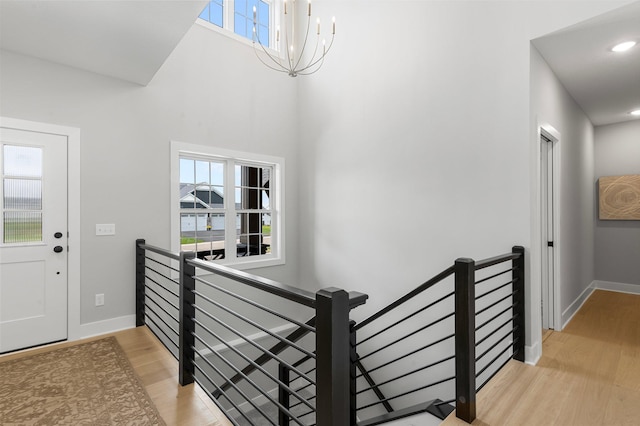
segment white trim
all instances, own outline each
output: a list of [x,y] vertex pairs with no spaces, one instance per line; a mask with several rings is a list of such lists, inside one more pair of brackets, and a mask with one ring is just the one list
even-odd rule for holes
[[539,340],[531,346],[525,346],[525,363],[531,365],[535,366],[540,359],[542,355],[542,346]]
[[[547,244],[541,236],[542,220],[540,208],[542,192],[540,183],[541,179],[540,172],[541,166],[540,151],[541,135],[544,135],[555,143],[559,144],[562,135],[550,124],[537,117],[532,154],[534,163],[533,175],[533,198],[531,217],[532,221],[531,274],[532,287],[531,292],[531,326],[532,336],[539,336],[540,341],[543,320],[540,310],[542,299],[542,293],[540,288],[542,261],[541,256],[543,244]],[[562,177],[560,169],[561,161],[561,149],[555,149],[553,165],[554,181],[554,209],[553,214],[555,219],[554,240],[554,294],[553,311],[554,321],[553,328],[557,331],[562,331],[560,291],[562,285],[561,280],[561,271],[562,267],[561,258],[561,225],[560,220],[561,181]],[[535,342],[531,342],[535,347]]]
[[[265,163],[273,166],[273,178],[276,183],[275,193],[272,201],[272,218],[275,222],[275,232],[271,234],[273,256],[253,256],[246,258],[237,258],[232,261],[222,261],[217,263],[228,265],[240,270],[271,266],[282,265],[286,263],[285,247],[285,159],[281,157],[250,153],[214,147],[207,145],[200,145],[175,141],[170,141],[170,158],[171,175],[170,182],[170,231],[171,251],[180,252],[180,231],[178,226],[180,222],[180,212],[178,200],[180,193],[179,159],[180,155],[216,157],[225,160],[231,160],[256,164]],[[233,176],[233,170],[227,170],[228,179]],[[235,221],[235,217],[228,219]]]
[[81,338],[80,325],[80,319],[81,306],[80,302],[81,280],[81,261],[80,194],[80,129],[78,128],[5,117],[0,117],[0,127],[10,127],[23,130],[61,135],[67,137],[68,171],[67,169],[68,193],[67,229],[69,233],[68,242],[68,274],[67,293],[68,297],[67,308],[67,340],[76,340]]
[[119,331],[127,329],[135,328],[136,316],[137,315],[134,314],[128,315],[95,322],[83,324],[79,327],[79,335],[77,339],[68,339],[71,340],[77,340],[100,335]]
[[567,325],[591,295],[595,289],[590,284],[574,301],[562,314],[562,321],[563,329]]
[[636,284],[622,283],[596,280],[592,282],[591,286],[595,291],[595,289],[625,293],[637,295],[640,295],[640,285]]

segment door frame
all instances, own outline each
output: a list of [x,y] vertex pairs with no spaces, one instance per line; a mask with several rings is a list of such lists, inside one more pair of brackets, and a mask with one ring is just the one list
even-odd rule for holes
[[[550,327],[557,331],[562,331],[562,320],[560,304],[560,277],[559,270],[561,266],[560,261],[560,250],[561,246],[560,235],[560,222],[559,207],[560,199],[559,195],[560,189],[559,181],[561,176],[560,171],[560,133],[552,126],[548,124],[542,124],[538,126],[538,132],[537,136],[538,140],[539,148],[542,143],[542,136],[549,140],[552,145],[552,211],[551,211],[553,226],[553,284],[552,291],[549,295],[551,299],[551,303],[543,297],[545,292],[541,290],[541,299],[542,303],[546,302],[546,312],[550,312],[552,316]],[[540,276],[542,284],[542,269],[543,263],[542,254],[543,250],[547,245],[547,237],[542,235],[543,224],[547,223],[547,217],[540,212],[540,230],[539,234],[540,242]],[[542,174],[542,159],[539,157],[539,166],[538,171],[539,175],[540,195],[538,207],[540,211],[543,203],[542,196],[546,194],[546,190],[542,188],[541,182]],[[542,324],[545,322],[544,313],[541,318]],[[542,156],[541,150],[539,149],[539,156]]]
[[67,191],[68,195],[67,202],[67,228],[69,233],[68,242],[69,249],[67,254],[68,270],[67,293],[67,341],[76,340],[82,337],[80,325],[80,286],[81,280],[80,255],[81,251],[80,200],[80,129],[71,127],[6,117],[0,117],[0,127],[10,128],[19,130],[59,135],[67,137]]

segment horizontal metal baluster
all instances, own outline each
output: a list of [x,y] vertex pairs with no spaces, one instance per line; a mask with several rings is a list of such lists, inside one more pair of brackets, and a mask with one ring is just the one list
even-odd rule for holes
[[279,313],[278,312],[242,296],[225,289],[208,281],[195,277],[193,278],[199,282],[235,298],[251,305],[287,321],[297,325],[302,328],[307,330],[311,332],[316,332],[314,327],[285,316]]
[[[477,389],[478,393],[495,375],[496,374],[493,374],[483,382]],[[507,364],[514,358],[510,358],[500,365],[500,366],[496,371],[496,373],[499,372]],[[515,346],[517,342],[517,340],[512,343],[511,347]]]
[[[170,313],[162,306],[155,300],[147,295],[146,300],[153,302],[155,306],[156,306],[166,314],[173,320],[177,322],[180,320],[173,314]],[[146,306],[150,308],[150,307],[147,303]]]
[[[171,266],[168,264],[163,263],[157,260],[147,256],[145,258],[154,262],[167,268],[172,270],[176,272],[180,272],[178,268],[175,268]],[[179,283],[175,283],[178,284],[179,286]]]
[[505,270],[490,276],[484,278],[479,280],[476,280],[475,283],[477,285],[487,281],[491,279],[499,276],[505,274],[514,270],[514,268],[510,268],[510,269]]
[[484,327],[496,319],[510,310],[516,305],[514,304],[511,305],[499,313],[482,324],[476,327],[475,330],[476,332]]
[[[177,298],[179,298],[179,294],[174,292],[171,290],[165,287],[157,281],[151,277],[147,275],[145,275],[145,278],[154,283],[167,292],[171,294]],[[151,287],[145,284],[147,288],[149,288]]]
[[[207,391],[207,386],[194,375],[194,379],[199,385],[208,395],[213,402],[217,405],[221,412],[226,413],[227,409],[220,404],[218,402],[212,395],[211,392]],[[246,415],[232,399],[223,392],[220,394],[223,395],[228,402],[251,424],[251,421]],[[211,384],[218,389],[219,389],[215,382],[209,376],[201,367],[194,363],[194,368],[198,370],[209,382]],[[228,420],[232,422],[235,426],[241,426],[235,419],[230,416],[226,416]]]
[[[145,319],[151,322],[156,328],[159,331],[177,348],[178,348],[178,344],[169,336],[167,334],[151,317],[147,316],[146,315]],[[159,340],[164,344],[160,338],[151,327],[148,327],[158,339]],[[171,352],[173,356],[177,358],[177,356],[170,351]]]
[[363,410],[382,403],[385,401],[389,401],[423,390],[430,387],[450,381],[455,379],[455,376],[453,376],[448,378],[426,385],[420,387],[397,395],[392,397],[386,398],[383,400],[378,401],[374,403],[366,405],[357,409],[357,411]]
[[226,312],[243,321],[266,333],[274,338],[299,351],[306,355],[315,359],[317,357],[314,353],[307,350],[301,347],[295,343],[287,340],[276,334],[252,320],[230,309],[206,296],[196,291],[192,292],[198,297],[203,299]]
[[[269,418],[267,414],[257,405],[253,401],[253,399],[248,397],[241,389],[234,384],[231,384],[232,387],[264,417],[269,421],[272,425],[277,426],[277,424]],[[226,381],[228,382],[228,377],[218,368],[212,363],[204,356],[194,347],[192,347],[195,354],[199,355],[202,360],[219,375]],[[249,381],[262,395],[267,396],[259,387],[249,380]],[[216,353],[219,358],[223,359],[230,367],[235,368],[232,364],[218,354]],[[194,337],[199,340],[198,335],[197,337],[194,333]],[[194,363],[194,368],[196,365]]]
[[166,302],[168,305],[179,311],[179,307],[156,291],[150,287],[145,285],[145,290],[149,290],[150,291]]
[[412,332],[407,335],[400,338],[368,354],[361,357],[360,359],[361,361],[389,347],[414,335],[453,316],[456,314],[453,312],[445,316],[422,327]]
[[[512,322],[514,318],[518,316],[517,314],[510,318],[509,318],[503,323],[499,326],[495,329],[498,330],[502,328]],[[480,346],[482,343],[492,336],[495,332],[496,331],[493,332],[488,334],[480,340],[476,342],[476,347]]]
[[[292,389],[270,373],[266,371],[263,367],[257,364],[252,360],[244,354],[239,351],[234,347],[227,342],[214,332],[200,322],[196,319],[194,319],[194,323],[200,326],[204,330],[219,341],[224,345],[242,358],[247,362],[253,365],[257,369],[267,376],[273,381],[279,384],[288,391],[299,400],[303,400],[304,398],[300,396]],[[305,401],[305,405],[314,410],[314,407],[309,404]],[[282,361],[279,361],[289,369],[290,367],[288,364]],[[194,334],[194,338],[198,336]],[[249,339],[245,341],[250,342]],[[198,340],[202,341],[201,339]]]
[[368,391],[403,378],[415,373],[422,371],[450,360],[455,359],[455,355],[450,356],[443,359],[413,370],[403,374],[387,380],[370,387],[360,390],[355,394],[360,394],[364,392]]
[[452,292],[423,307],[417,311],[394,323],[386,327],[370,336],[358,342],[355,346],[358,346],[367,341],[398,325],[407,320],[411,318],[429,308],[441,302],[454,295],[456,293]]
[[515,340],[510,344],[487,364],[487,365],[476,374],[476,378],[478,377],[485,371],[497,360],[503,355],[504,355],[510,348],[511,350],[516,342]]
[[515,291],[498,300],[484,308],[476,312],[476,316],[477,316],[483,313],[497,305],[502,302],[512,297],[513,297],[516,292]]
[[[273,359],[277,361],[288,368],[292,371],[296,372],[300,377],[310,382],[315,384],[315,382],[305,375],[298,369],[294,367],[275,354],[261,346],[257,344],[232,327],[215,317],[198,306],[194,305],[195,309],[214,321],[230,331],[248,343],[252,346],[259,350],[264,354],[269,356]],[[197,323],[205,329],[209,331],[209,330],[205,325],[198,321]],[[223,340],[222,342],[226,344]]]
[[[423,350],[454,337],[456,334],[451,334],[440,339],[430,343],[420,348],[414,350],[408,353],[390,361],[384,363],[376,367],[367,370],[369,374],[379,369],[410,356]],[[364,376],[361,374],[356,376],[356,379]]]
[[[510,330],[504,335],[499,339],[492,345],[480,355],[476,357],[476,363],[493,349],[500,344],[503,340],[511,335],[512,335],[515,330],[515,328]],[[497,329],[491,334],[495,334],[499,329]]]
[[154,314],[156,318],[160,321],[170,330],[177,336],[179,336],[179,332],[176,330],[163,319],[151,306],[147,305],[146,306],[145,312],[150,312]]
[[454,270],[454,266],[451,266],[435,276],[418,287],[385,307],[379,311],[356,325],[353,329],[356,331],[362,328],[411,299],[426,290],[432,287],[453,274]]
[[505,287],[514,283],[514,281],[512,280],[491,290],[484,293],[482,295],[476,296],[476,301],[482,298],[499,290]]

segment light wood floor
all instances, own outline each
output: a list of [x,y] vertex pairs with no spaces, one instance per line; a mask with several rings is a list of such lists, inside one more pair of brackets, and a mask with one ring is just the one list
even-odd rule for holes
[[[512,360],[478,395],[476,425],[640,425],[640,296],[604,291],[595,291],[563,332],[545,332],[542,358],[535,367]],[[177,362],[148,329],[141,327],[111,334],[116,337],[145,386],[161,415],[168,425],[193,426],[231,426],[229,422],[198,386],[179,387],[177,376]],[[79,343],[72,342],[53,345],[3,356],[4,360]],[[467,425],[452,414],[443,425]]]
[[[598,290],[593,293],[563,332],[550,332],[543,344],[543,356],[535,367],[512,360],[477,396],[477,417],[472,425],[640,425],[640,296]],[[444,425],[466,425],[453,414],[445,420]]]
[[139,327],[134,329],[113,333],[79,341],[55,344],[2,356],[3,360],[22,357],[113,335],[117,338],[118,342],[126,354],[134,369],[142,381],[149,395],[168,426],[233,426],[197,385],[189,385],[182,388],[178,383],[178,370],[177,361],[173,357],[146,327]]

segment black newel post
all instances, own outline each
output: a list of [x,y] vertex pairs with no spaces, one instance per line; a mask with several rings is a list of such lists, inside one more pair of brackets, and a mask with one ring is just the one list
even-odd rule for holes
[[145,249],[140,246],[145,244],[145,239],[137,239],[136,242],[136,327],[143,326],[145,323]]
[[455,261],[455,350],[456,356],[455,360],[456,374],[456,416],[469,424],[476,418],[476,385],[475,342],[475,261],[467,258],[460,258]]
[[193,306],[195,302],[195,296],[193,292],[195,289],[195,267],[189,264],[187,261],[195,258],[195,252],[180,252],[180,277],[179,281],[180,285],[179,297],[180,301],[179,324],[179,382],[182,386],[193,383],[194,365],[194,338],[193,334],[195,328],[193,319],[195,315],[195,310]]
[[350,351],[349,296],[347,292],[336,288],[327,288],[316,293],[316,340],[317,362],[317,399],[316,418],[318,426],[333,426],[350,424],[350,407],[351,373]]
[[356,323],[352,320],[349,324],[350,330],[350,384],[350,425],[357,425],[357,419],[356,413],[357,407],[357,394],[356,377],[357,373],[356,368],[356,364],[358,360],[358,356],[356,350],[356,345],[357,341],[355,327]]
[[[290,395],[288,390],[283,386],[279,384],[278,397],[278,402],[285,408],[289,411],[290,405]],[[290,384],[290,371],[284,364],[278,364],[278,378],[284,385],[289,386]],[[290,424],[290,420],[289,416],[281,409],[279,409],[278,424],[280,426],[287,426]]]
[[525,357],[525,317],[525,249],[521,246],[514,246],[511,252],[520,254],[520,256],[512,261],[513,270],[512,277],[513,281],[514,303],[515,304],[513,326],[514,330],[514,341],[515,341],[513,358],[524,363]]

